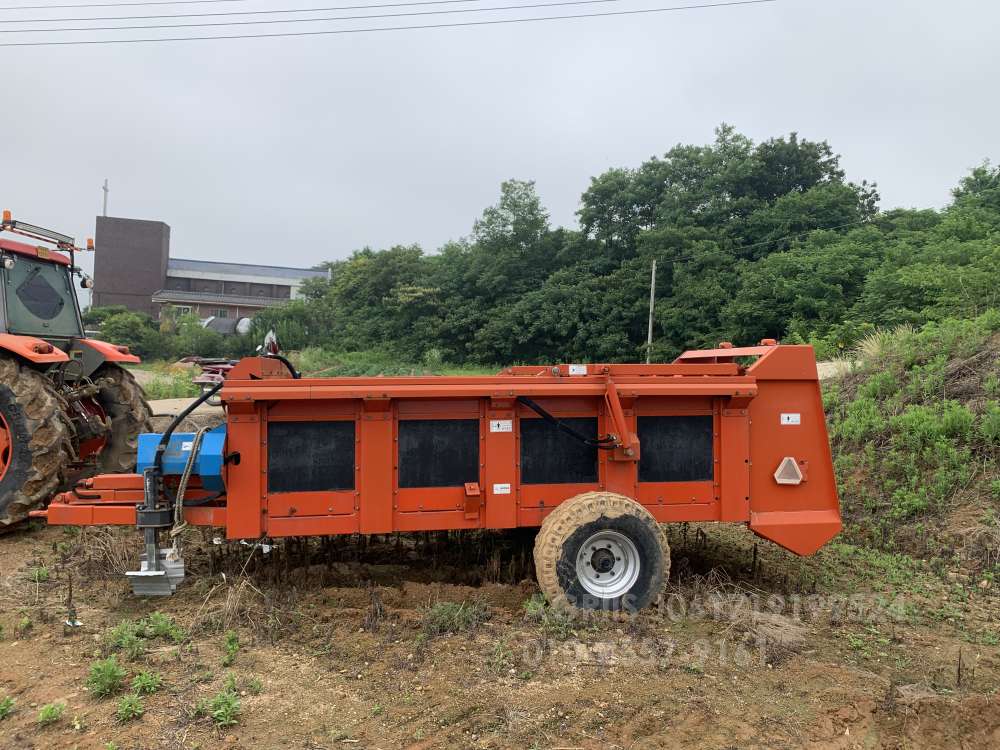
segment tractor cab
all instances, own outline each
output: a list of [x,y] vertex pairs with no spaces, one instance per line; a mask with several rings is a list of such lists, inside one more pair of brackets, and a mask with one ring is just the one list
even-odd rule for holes
[[36,252],[46,249],[8,240],[0,240],[0,250],[3,254],[3,262],[0,268],[0,319],[4,333],[36,336],[48,340],[55,339],[61,343],[84,337],[76,295],[73,286],[70,268],[64,255],[47,252],[40,257]]
[[[76,264],[76,253],[82,252],[72,237],[14,219],[9,211],[3,211],[0,230],[46,244],[32,244],[0,235],[0,527],[26,518],[28,511],[45,504],[53,493],[70,481],[101,471],[131,471],[135,464],[138,434],[150,428],[151,412],[142,391],[123,364],[140,362],[126,347],[86,338],[75,288],[75,276],[82,288],[92,288],[92,281]],[[93,241],[88,240],[86,250],[94,250]]]

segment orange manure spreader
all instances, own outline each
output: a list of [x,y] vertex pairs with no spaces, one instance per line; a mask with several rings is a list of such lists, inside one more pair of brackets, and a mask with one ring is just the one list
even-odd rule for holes
[[813,351],[810,346],[780,345],[767,339],[758,346],[685,352],[671,365],[602,364],[511,367],[494,376],[364,377],[304,378],[280,355],[243,358],[204,399],[218,393],[227,412],[225,425],[191,434],[174,431],[183,414],[162,434],[145,434],[139,440],[137,474],[106,474],[85,480],[34,515],[47,517],[48,524],[136,526],[145,537],[140,569],[128,574],[136,594],[171,594],[184,575],[177,549],[160,547],[161,535],[183,524],[221,528],[228,540],[266,540],[294,536],[540,527],[533,550],[539,586],[553,604],[591,609],[638,610],[655,600],[669,572],[669,552],[661,524],[694,521],[738,522],[797,554],[812,554],[841,530],[839,506]]

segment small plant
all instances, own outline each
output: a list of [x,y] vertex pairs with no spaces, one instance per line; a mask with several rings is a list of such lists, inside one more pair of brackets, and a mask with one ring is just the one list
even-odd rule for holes
[[505,640],[499,640],[494,645],[487,662],[487,668],[494,674],[498,675],[505,674],[513,670],[514,660],[514,656],[513,652],[507,644]]
[[145,621],[141,620],[138,621],[126,619],[120,622],[113,628],[109,631],[107,639],[110,645],[114,648],[122,648],[123,644],[134,638],[145,638],[147,634],[147,625]]
[[537,594],[524,603],[525,619],[538,624],[546,635],[561,640],[568,638],[573,633],[573,622],[570,615],[561,610],[552,608],[541,594]]
[[225,639],[224,644],[225,654],[222,660],[222,666],[227,667],[231,666],[235,663],[237,655],[240,649],[240,645],[237,633],[233,631],[228,631],[225,635]]
[[195,708],[196,715],[208,715],[218,727],[229,727],[238,723],[238,717],[241,711],[240,701],[234,692],[224,689],[210,699],[199,701]]
[[54,702],[43,706],[40,710],[38,716],[38,723],[44,726],[52,724],[60,720],[66,708],[66,704],[61,702]]
[[15,629],[17,636],[21,638],[26,637],[31,630],[33,626],[31,619],[25,614],[18,622]]
[[441,635],[447,633],[456,633],[474,629],[490,618],[488,606],[482,600],[474,600],[470,602],[455,603],[451,602],[438,602],[425,610],[423,617],[423,632],[429,636]]
[[7,718],[13,712],[16,700],[9,696],[5,696],[0,702],[0,721]]
[[187,637],[185,632],[173,619],[157,611],[150,614],[146,620],[147,629],[149,637],[169,639],[176,643],[180,643]]
[[120,642],[119,647],[122,652],[128,660],[135,661],[142,657],[146,651],[146,643],[145,639],[133,634],[130,634],[123,637]]
[[254,695],[259,695],[263,692],[264,686],[262,680],[255,676],[247,679],[246,684],[246,689],[249,694]]
[[148,635],[148,626],[145,620],[134,621],[126,619],[122,621],[108,632],[107,641],[110,648],[120,651],[124,654],[126,658],[133,661],[138,659],[146,652],[146,639]]
[[49,579],[49,571],[47,567],[43,566],[36,566],[31,569],[29,576],[31,581],[37,584],[47,582]]
[[129,694],[122,697],[119,702],[117,707],[116,716],[119,722],[123,724],[138,719],[143,715],[145,710],[142,699],[139,695]]
[[109,741],[104,744],[104,750],[120,750],[120,746],[116,743],[112,741]]
[[131,684],[132,690],[136,695],[149,695],[158,691],[162,685],[162,678],[158,673],[144,670],[138,673],[133,679]]
[[96,661],[91,664],[86,684],[88,688],[95,696],[106,697],[118,693],[121,689],[126,675],[125,670],[118,664],[117,656],[113,655],[105,659]]

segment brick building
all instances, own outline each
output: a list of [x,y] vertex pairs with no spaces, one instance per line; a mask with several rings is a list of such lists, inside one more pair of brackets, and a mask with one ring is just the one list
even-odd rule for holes
[[157,317],[162,306],[171,304],[183,313],[193,313],[201,317],[236,321],[253,315],[261,309],[286,302],[298,296],[299,287],[305,279],[326,276],[326,272],[290,267],[176,258],[170,257],[169,247],[170,227],[162,222],[106,217],[97,217],[93,306],[121,305]]

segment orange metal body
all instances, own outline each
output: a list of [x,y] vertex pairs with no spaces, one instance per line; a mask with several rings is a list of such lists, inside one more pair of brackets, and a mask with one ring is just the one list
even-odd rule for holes
[[[455,377],[391,377],[292,379],[282,363],[270,358],[245,358],[228,375],[220,395],[228,409],[226,455],[240,455],[224,467],[225,496],[214,503],[184,509],[188,523],[224,527],[228,539],[536,526],[560,503],[585,491],[608,490],[636,499],[660,522],[705,521],[740,522],[797,554],[811,554],[840,531],[839,506],[813,351],[809,346],[763,346],[686,352],[671,365],[586,365],[586,375],[577,367],[513,367],[495,376]],[[354,422],[355,474],[352,490],[314,492],[270,492],[268,486],[268,424],[279,422]],[[522,484],[519,439],[522,421],[541,418],[516,398],[528,397],[558,418],[596,417],[600,435],[616,435],[617,448],[598,452],[597,482],[582,484]],[[399,424],[411,419],[479,420],[479,481],[452,487],[401,488],[398,469]],[[640,482],[638,466],[642,450],[637,427],[639,417],[699,415],[712,418],[712,478],[702,481]],[[57,497],[43,514],[50,524],[135,524],[135,507],[142,499],[142,478],[136,475],[110,475],[88,480],[87,484]],[[794,457],[805,480],[795,486],[778,484],[773,475],[784,457]],[[510,421],[512,430],[493,431],[492,420]],[[194,484],[185,499],[195,499],[200,491]],[[749,367],[737,362],[757,358]]]

